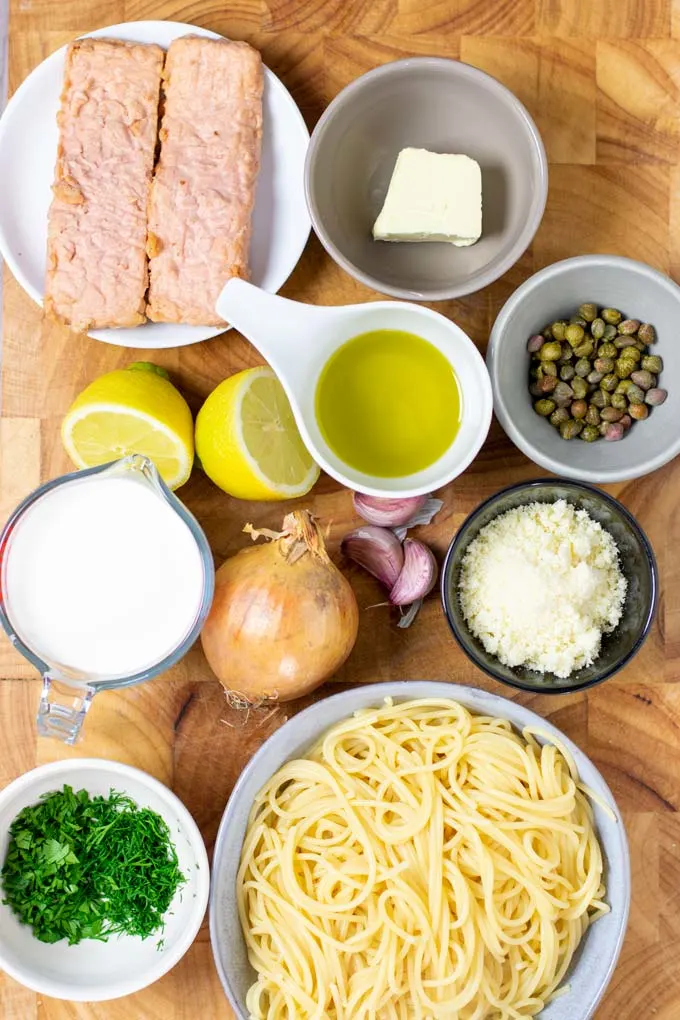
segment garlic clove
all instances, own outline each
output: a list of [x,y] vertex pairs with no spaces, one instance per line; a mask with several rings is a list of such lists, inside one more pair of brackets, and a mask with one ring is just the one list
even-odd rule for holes
[[404,565],[404,552],[400,541],[389,529],[365,524],[344,536],[341,545],[342,553],[364,568],[381,582],[388,591],[394,588]]
[[382,498],[365,495],[361,493],[353,493],[353,503],[355,511],[367,522],[376,526],[389,527],[404,525],[422,509],[428,498],[426,495],[420,496],[397,498]]
[[389,595],[390,602],[395,605],[404,606],[424,598],[433,588],[437,580],[438,568],[436,560],[431,550],[423,543],[417,540],[407,538],[403,544],[404,565]]

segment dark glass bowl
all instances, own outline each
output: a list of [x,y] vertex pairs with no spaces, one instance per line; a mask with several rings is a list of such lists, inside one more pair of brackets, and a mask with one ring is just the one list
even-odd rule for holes
[[[464,522],[449,547],[442,572],[441,593],[445,613],[454,636],[465,653],[483,671],[498,681],[526,691],[548,693],[566,693],[584,689],[608,679],[630,662],[641,647],[650,630],[657,604],[658,588],[658,572],[651,545],[637,522],[621,503],[606,493],[589,485],[562,479],[544,479],[519,484],[503,490],[480,505]],[[463,615],[458,594],[458,585],[462,560],[469,545],[490,521],[504,512],[532,502],[551,503],[563,498],[578,508],[583,509],[609,532],[618,547],[621,567],[628,584],[622,618],[613,633],[603,636],[600,654],[593,664],[582,668],[563,679],[551,673],[542,673],[523,667],[508,667],[486,651],[480,641],[472,635]]]

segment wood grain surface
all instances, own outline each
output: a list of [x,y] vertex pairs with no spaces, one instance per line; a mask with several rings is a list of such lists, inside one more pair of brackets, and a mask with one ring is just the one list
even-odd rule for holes
[[[311,129],[327,102],[352,78],[373,66],[412,53],[459,57],[493,73],[519,95],[539,124],[550,160],[550,192],[545,218],[532,247],[509,274],[480,294],[434,306],[463,326],[483,352],[492,321],[505,298],[534,270],[560,258],[586,252],[612,252],[639,258],[680,280],[680,0],[232,0],[10,0],[9,87],[12,92],[41,59],[79,33],[125,20],[161,18],[191,22],[252,43],[292,91]],[[411,631],[398,630],[388,608],[368,608],[380,599],[372,581],[349,569],[363,613],[358,647],[337,679],[353,683],[405,678],[449,679],[516,697],[566,731],[601,768],[625,815],[632,850],[633,904],[623,955],[596,1020],[678,1020],[680,1016],[680,570],[680,459],[642,481],[609,487],[640,520],[656,550],[663,590],[653,633],[633,663],[613,680],[587,693],[559,697],[514,695],[474,670],[452,640],[435,595]],[[40,684],[30,666],[3,639],[0,645],[0,787],[36,764],[71,755],[107,756],[138,765],[174,788],[196,817],[210,850],[232,784],[257,745],[299,706],[292,705],[244,719],[230,710],[197,648],[168,675],[127,691],[98,695],[87,719],[85,737],[75,750],[36,737],[34,719]],[[3,318],[4,354],[0,505],[2,519],[36,484],[69,468],[58,437],[59,422],[76,393],[96,376],[140,356],[43,323],[40,311],[5,271]],[[231,1019],[212,961],[206,924],[191,950],[174,970],[151,988],[127,999],[101,1004],[71,1004],[36,996],[0,974],[0,1018],[8,1020],[225,1020]],[[494,426],[473,467],[444,491],[445,508],[423,534],[441,556],[462,520],[482,499],[509,483],[542,474]],[[241,504],[220,493],[198,471],[180,494],[203,524],[218,561],[244,545],[243,522],[277,527],[284,507]],[[196,409],[218,381],[260,359],[240,336],[230,334],[202,344],[156,355]],[[332,264],[313,237],[284,292],[289,298],[332,304],[376,298]],[[305,504],[331,526],[331,547],[353,523],[349,495],[325,477]]]

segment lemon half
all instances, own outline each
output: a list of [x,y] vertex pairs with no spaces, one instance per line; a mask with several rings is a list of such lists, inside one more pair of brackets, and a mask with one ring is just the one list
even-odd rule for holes
[[226,379],[210,394],[197,416],[195,436],[196,452],[206,473],[217,486],[237,498],[253,500],[285,500],[305,495],[317,481],[320,471],[304,444],[297,427],[289,401],[281,384],[272,370],[266,366],[245,370]]
[[193,465],[194,449],[192,416],[188,404],[170,381],[154,371],[142,371],[131,368],[111,372],[95,380],[78,396],[63,420],[61,434],[65,449],[78,468],[94,467],[133,453],[145,454],[153,461],[163,479],[171,489],[176,489],[188,480]]

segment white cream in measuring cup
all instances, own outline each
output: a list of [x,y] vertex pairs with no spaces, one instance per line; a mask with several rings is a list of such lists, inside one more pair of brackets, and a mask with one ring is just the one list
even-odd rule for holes
[[[20,507],[6,527],[2,540],[2,622],[15,644],[41,669],[46,683],[38,726],[43,729],[73,742],[88,703],[97,689],[122,686],[148,678],[177,660],[197,634],[212,597],[214,572],[206,539],[194,519],[161,482],[152,464],[146,458],[130,457],[109,468],[70,475],[39,490]],[[65,706],[62,702],[70,696],[78,705]]]

